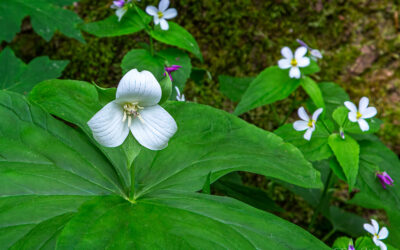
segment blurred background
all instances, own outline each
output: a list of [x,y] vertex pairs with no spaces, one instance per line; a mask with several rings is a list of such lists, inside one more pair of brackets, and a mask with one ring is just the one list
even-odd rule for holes
[[[276,64],[281,57],[280,50],[284,45],[294,49],[299,46],[295,39],[301,39],[311,47],[322,51],[324,58],[318,62],[321,67],[321,72],[314,76],[317,81],[330,81],[338,83],[348,92],[353,102],[357,103],[362,96],[369,96],[371,105],[378,108],[378,116],[384,123],[379,135],[388,147],[400,155],[400,35],[399,18],[400,4],[396,1],[374,0],[344,0],[340,1],[304,0],[280,1],[246,0],[217,1],[213,0],[171,0],[171,7],[178,9],[178,17],[173,20],[187,29],[196,38],[204,57],[204,63],[192,57],[192,66],[207,70],[210,74],[202,83],[196,83],[191,80],[187,83],[184,92],[188,100],[209,105],[232,112],[236,104],[232,102],[219,91],[218,76],[223,74],[238,77],[258,75],[264,68]],[[53,59],[69,59],[70,63],[64,71],[61,78],[93,81],[102,86],[116,86],[122,76],[120,65],[125,54],[132,49],[141,47],[140,43],[148,39],[144,33],[111,38],[100,38],[84,33],[86,45],[57,33],[50,42],[46,42],[33,31],[29,19],[25,18],[21,31],[9,45],[18,57],[27,62],[38,56],[46,55]],[[279,215],[301,225],[305,225],[309,222],[312,211],[305,202],[282,187],[271,188],[271,183],[261,176],[242,173],[242,178],[247,184],[259,187],[269,192],[273,200],[288,212]],[[243,119],[269,131],[276,129],[288,110],[294,99],[294,95],[273,105],[277,112],[272,112],[272,106],[261,107],[242,115]],[[112,0],[81,0],[71,7],[86,23],[101,20],[115,13],[111,8]],[[366,217],[376,212],[341,204],[349,209]],[[342,193],[335,194],[338,203],[350,196],[344,188]],[[139,4],[143,10],[148,4],[155,5],[159,2],[142,0]],[[305,100],[306,94],[301,92],[296,95],[297,100]],[[295,120],[298,115],[294,112],[287,122]],[[154,47],[158,50],[163,48],[161,44],[156,42]],[[314,233],[324,235],[322,227],[320,232]],[[1,47],[5,47],[8,43],[2,42]]]

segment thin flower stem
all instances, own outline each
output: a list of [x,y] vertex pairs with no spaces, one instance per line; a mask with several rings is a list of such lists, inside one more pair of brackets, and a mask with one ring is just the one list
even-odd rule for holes
[[336,230],[334,227],[329,233],[325,235],[322,239],[323,242],[327,241],[336,231]]
[[320,212],[320,210],[321,210],[326,197],[326,195],[333,179],[333,173],[331,169],[329,169],[329,172],[327,180],[324,187],[323,192],[321,196],[318,204],[314,212],[310,223],[308,228],[309,232],[314,225],[316,220],[316,219]]

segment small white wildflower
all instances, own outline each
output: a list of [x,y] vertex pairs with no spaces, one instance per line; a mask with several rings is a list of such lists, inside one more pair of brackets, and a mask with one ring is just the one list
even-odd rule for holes
[[155,25],[161,24],[160,25],[162,30],[168,30],[169,28],[168,22],[165,20],[170,19],[171,19],[177,16],[177,10],[174,8],[167,9],[170,3],[169,0],[161,0],[157,9],[155,6],[148,6],[146,7],[146,11],[149,15],[153,16]]
[[313,114],[311,120],[310,118],[303,107],[300,107],[298,111],[298,113],[299,117],[303,120],[296,121],[293,125],[294,129],[298,131],[302,131],[307,130],[305,134],[304,135],[304,139],[309,140],[311,139],[312,134],[316,127],[316,122],[319,116],[323,111],[323,107],[316,110]]
[[389,233],[386,227],[382,227],[382,228],[379,232],[379,225],[376,220],[372,219],[371,220],[371,224],[366,223],[363,226],[366,231],[373,235],[373,240],[376,246],[380,247],[381,250],[385,250],[388,248],[387,247],[381,240],[385,239],[388,237]]
[[176,85],[175,88],[175,89],[177,93],[176,100],[179,101],[185,101],[185,97],[183,93],[182,92],[182,96],[179,89]]
[[368,107],[369,101],[370,100],[366,97],[362,97],[360,100],[358,110],[355,104],[349,101],[347,101],[343,104],[351,111],[348,113],[348,119],[352,122],[358,122],[359,126],[362,131],[367,131],[369,130],[369,126],[367,122],[365,119],[371,118],[375,116],[377,113],[377,111],[375,107]]
[[303,46],[296,49],[294,56],[290,48],[286,47],[282,48],[281,53],[284,58],[278,61],[278,67],[282,69],[286,69],[290,68],[289,74],[290,78],[300,78],[301,74],[299,67],[306,67],[310,64],[310,60],[308,57],[304,57],[307,52],[307,48]]
[[118,21],[120,21],[127,11],[128,7],[127,8],[127,4],[131,2],[133,0],[117,0],[112,2],[114,3],[111,6],[112,9],[116,9],[116,16],[118,17]]

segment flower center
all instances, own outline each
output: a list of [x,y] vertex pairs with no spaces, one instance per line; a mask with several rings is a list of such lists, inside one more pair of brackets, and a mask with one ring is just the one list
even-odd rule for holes
[[157,17],[161,19],[164,15],[163,12],[159,11],[158,11],[157,15],[159,16]]
[[294,67],[298,66],[296,65],[298,64],[296,59],[292,59],[291,61],[291,65]]
[[373,235],[376,236],[377,239],[379,239],[379,235],[376,233]]
[[356,117],[357,120],[361,118],[362,116],[363,115],[359,112],[357,112]]
[[124,115],[122,121],[122,122],[126,122],[124,121],[128,120],[128,127],[132,126],[131,125],[132,119],[140,116],[139,111],[143,109],[143,107],[139,106],[137,102],[132,102],[134,103],[128,103],[124,104],[123,109],[124,107]]
[[310,120],[308,123],[308,127],[312,128],[314,123],[316,122],[314,120]]

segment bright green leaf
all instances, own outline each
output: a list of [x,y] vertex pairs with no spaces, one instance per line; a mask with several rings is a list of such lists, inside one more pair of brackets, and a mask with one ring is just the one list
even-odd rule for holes
[[235,102],[239,102],[241,99],[246,90],[249,86],[251,82],[256,78],[252,77],[233,77],[224,75],[220,75],[219,77],[218,75],[218,81],[220,85],[220,91],[231,100]]
[[305,77],[301,79],[301,86],[312,100],[317,108],[323,108],[325,111],[325,105],[321,90],[320,89],[317,83],[312,80],[312,79],[308,77]]
[[122,69],[124,74],[128,72],[128,71],[132,69],[136,69],[140,71],[146,70],[151,72],[156,78],[159,82],[163,78],[164,70],[165,59],[159,56],[155,55],[151,55],[150,51],[143,49],[133,49],[125,55],[121,64]]
[[329,135],[328,143],[335,155],[342,168],[348,182],[350,191],[354,187],[357,178],[359,166],[359,156],[360,148],[358,143],[352,138],[348,135],[346,135],[345,139],[342,139],[340,135],[336,134]]
[[317,73],[321,70],[320,69],[316,61],[311,59],[310,60],[310,65],[304,68],[300,68],[302,74],[306,75],[315,74],[313,73]]
[[359,134],[370,133],[375,133],[379,130],[382,123],[382,121],[376,118],[366,119],[369,125],[369,130],[367,131],[362,131],[359,126],[357,122],[352,122],[348,119],[348,115],[349,111],[346,107],[342,106],[336,109],[332,114],[333,118],[340,127],[343,127],[344,131],[350,133]]
[[300,84],[300,79],[290,78],[287,71],[283,70],[276,66],[266,68],[266,69],[258,75],[254,81],[252,81],[250,85],[247,89],[238,105],[235,110],[233,114],[239,115],[257,107],[273,103],[273,102],[284,99],[290,95],[294,91],[295,91]]
[[332,249],[340,249],[347,250],[349,249],[349,245],[353,245],[354,246],[353,240],[351,238],[345,237],[340,237],[336,239],[332,247]]
[[[323,99],[325,104],[325,108],[326,116],[329,117],[331,116],[334,110],[340,106],[343,106],[344,102],[350,100],[350,99],[348,95],[345,90],[340,87],[339,85],[332,82],[323,82],[318,84],[319,87],[322,93]],[[313,109],[317,109],[314,106]]]
[[159,104],[162,104],[170,98],[172,91],[172,83],[170,78],[167,74],[167,72],[166,71],[166,75],[160,82],[160,84],[162,92],[162,96],[160,102],[159,100]]
[[63,5],[70,4],[70,1],[60,0],[54,0],[50,1],[46,0],[9,0],[7,1],[0,1],[0,27],[0,41],[4,41],[11,42],[15,35],[20,31],[21,23],[24,17],[29,16],[34,30],[47,41],[51,39],[55,31],[57,30],[69,37],[76,39],[81,42],[85,42],[83,37],[78,27],[78,26],[82,21],[75,12],[63,8]]
[[28,92],[38,83],[49,79],[58,78],[68,63],[68,61],[53,61],[46,57],[38,57],[34,59],[27,65],[15,56],[13,52],[10,48],[6,47],[0,54],[0,89],[8,90],[24,94]]

